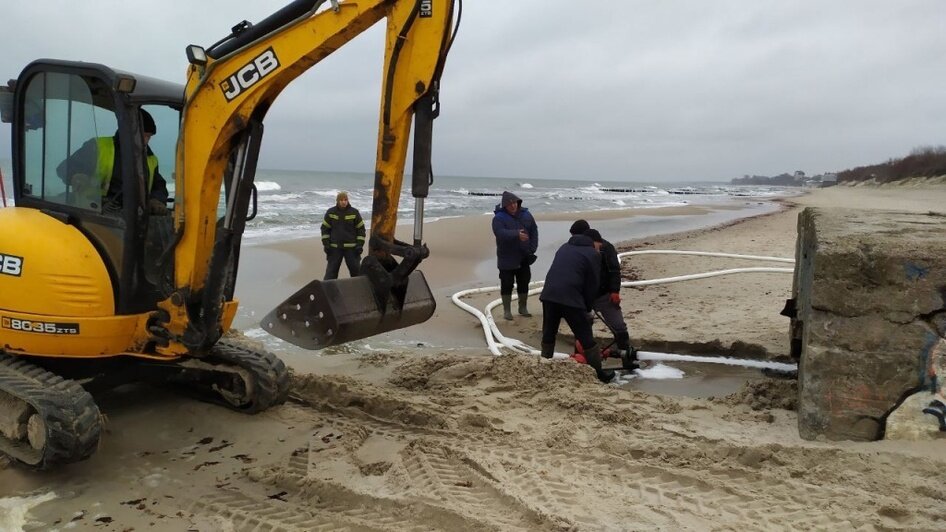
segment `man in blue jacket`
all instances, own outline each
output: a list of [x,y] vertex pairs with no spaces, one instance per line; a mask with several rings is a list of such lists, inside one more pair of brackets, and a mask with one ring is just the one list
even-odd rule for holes
[[512,321],[511,301],[514,282],[517,288],[519,314],[526,317],[532,317],[527,308],[528,288],[531,277],[531,265],[537,259],[535,254],[538,244],[538,232],[536,222],[527,208],[521,207],[522,200],[512,193],[505,190],[500,204],[495,207],[492,229],[496,239],[497,253],[497,265],[499,270],[500,290],[504,311],[504,319]]
[[591,324],[587,317],[597,296],[600,280],[601,259],[591,237],[583,235],[573,235],[556,253],[546,277],[544,286],[540,296],[543,309],[542,343],[542,357],[552,358],[559,326],[563,318],[569,326],[575,337],[584,347],[584,355],[589,365],[594,368],[599,379],[606,383],[611,381],[615,374],[610,370],[603,370],[600,348],[595,342],[592,332]]

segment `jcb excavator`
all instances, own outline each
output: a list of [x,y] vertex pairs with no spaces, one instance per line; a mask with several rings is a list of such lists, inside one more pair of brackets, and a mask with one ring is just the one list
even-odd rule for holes
[[[182,386],[250,414],[287,400],[288,370],[274,355],[226,337],[237,308],[234,290],[244,226],[257,210],[254,180],[266,112],[289,82],[384,17],[387,27],[369,251],[358,278],[310,283],[267,316],[261,325],[271,333],[306,348],[319,348],[423,322],[433,314],[435,303],[418,265],[429,253],[422,241],[423,205],[431,179],[432,121],[439,113],[439,79],[460,18],[456,0],[296,0],[255,25],[242,21],[224,38],[208,47],[187,46],[187,82],[183,86],[90,63],[53,60],[34,60],[0,95],[0,114],[11,126],[15,207],[0,209],[0,452],[27,466],[40,469],[88,458],[98,446],[102,417],[88,389],[146,379]],[[160,174],[159,161],[147,147],[156,122],[159,131],[177,131],[171,199],[154,209],[152,187]],[[412,121],[414,130],[413,189],[415,216],[413,243],[393,238]],[[76,157],[85,145],[94,169],[83,171]]]

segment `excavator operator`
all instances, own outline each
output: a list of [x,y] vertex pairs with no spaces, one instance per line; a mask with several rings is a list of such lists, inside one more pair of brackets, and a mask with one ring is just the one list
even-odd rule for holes
[[[57,174],[67,185],[72,185],[74,190],[73,203],[81,207],[98,211],[107,214],[116,214],[121,212],[123,202],[121,166],[118,162],[119,146],[119,136],[117,132],[112,137],[96,137],[88,140],[84,144],[57,167]],[[143,109],[139,109],[139,118],[142,127],[144,148],[147,152],[148,178],[148,207],[151,214],[167,214],[166,203],[169,195],[165,179],[161,175],[158,169],[159,160],[148,145],[150,139],[158,132],[152,115]]]

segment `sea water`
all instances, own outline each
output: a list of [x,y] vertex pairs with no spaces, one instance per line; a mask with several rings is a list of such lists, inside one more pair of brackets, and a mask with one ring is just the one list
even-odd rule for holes
[[[652,183],[630,180],[626,181],[542,179],[487,177],[442,176],[435,179],[424,202],[424,221],[431,222],[444,218],[474,215],[492,214],[504,191],[510,191],[523,200],[523,206],[536,213],[579,212],[721,203],[735,199],[765,198],[792,193],[783,188],[760,186],[736,186],[706,182]],[[255,178],[258,195],[258,216],[248,223],[245,236],[249,243],[261,240],[286,239],[310,236],[318,233],[325,210],[334,205],[337,192],[347,191],[351,205],[360,210],[369,225],[374,183],[374,174],[342,172],[260,170]],[[411,194],[410,177],[406,175],[400,196],[397,213],[399,224],[413,223],[415,202]]]
[[[444,218],[490,214],[500,202],[503,191],[513,192],[533,213],[561,213],[692,205],[710,205],[794,194],[799,189],[765,186],[735,186],[718,182],[694,181],[668,183],[630,179],[621,181],[595,180],[592,175],[579,179],[564,179],[458,176],[439,176],[434,179],[424,203],[424,220],[431,223]],[[256,216],[247,223],[244,237],[248,245],[317,235],[325,210],[334,205],[337,192],[348,191],[351,205],[360,210],[369,227],[374,188],[373,173],[259,169],[255,178],[258,202]],[[411,194],[411,177],[406,175],[400,192],[397,214],[399,224],[413,224],[415,201]],[[13,203],[10,160],[0,160],[8,205]],[[168,186],[173,196],[174,184],[169,181]],[[225,205],[221,197],[221,213]]]

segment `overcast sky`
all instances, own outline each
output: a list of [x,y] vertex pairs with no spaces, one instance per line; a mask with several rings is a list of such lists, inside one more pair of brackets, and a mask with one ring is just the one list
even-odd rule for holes
[[[907,155],[913,147],[946,144],[946,0],[752,0],[738,1],[520,0],[504,1],[466,0],[460,31],[447,63],[441,90],[442,114],[435,123],[434,172],[451,175],[632,181],[725,180],[747,174],[772,175],[800,170],[812,175]],[[261,0],[78,0],[6,2],[2,11],[0,79],[14,78],[29,61],[42,57],[100,62],[120,69],[184,83],[186,44],[210,45],[243,18],[255,23],[288,2]],[[382,22],[295,80],[268,113],[260,163],[261,168],[373,171],[383,40]],[[0,157],[10,157],[10,125],[0,125]]]

